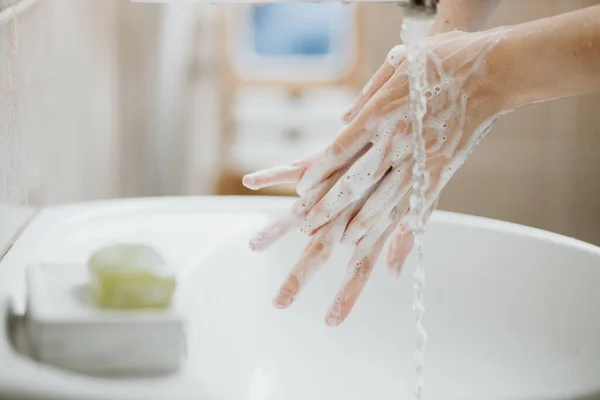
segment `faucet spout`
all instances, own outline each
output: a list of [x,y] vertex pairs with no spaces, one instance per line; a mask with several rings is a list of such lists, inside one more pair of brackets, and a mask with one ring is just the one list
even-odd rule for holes
[[437,8],[441,0],[399,0],[399,4],[403,10],[404,15],[414,18],[432,18],[437,13]]

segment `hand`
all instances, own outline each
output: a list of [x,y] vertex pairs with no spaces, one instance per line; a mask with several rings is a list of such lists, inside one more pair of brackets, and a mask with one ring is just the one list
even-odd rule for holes
[[[377,187],[347,228],[343,240],[348,246],[357,243],[367,232],[388,219],[392,209],[398,207],[408,209],[412,175],[410,157],[412,153],[411,122],[409,111],[409,93],[406,61],[396,65],[402,54],[401,47],[391,51],[386,64],[380,68],[363,96],[358,98],[356,110],[346,115],[350,122],[326,149],[306,170],[297,186],[298,194],[303,195],[341,170],[346,171],[327,193],[307,214],[301,222],[301,230],[309,235],[334,218],[353,202],[361,198],[378,183]],[[505,111],[502,93],[492,75],[495,67],[487,64],[488,55],[503,37],[504,30],[494,30],[481,33],[453,32],[429,38],[426,43],[428,87],[426,93],[428,104],[423,123],[426,146],[428,188],[426,198],[427,208],[431,208],[445,185],[489,130],[492,122]]]
[[[349,278],[343,285],[327,315],[326,322],[330,325],[339,325],[347,316],[363,288],[385,242],[397,225],[387,259],[392,271],[397,276],[412,246],[412,234],[405,221],[399,223],[409,210],[411,163],[410,121],[408,117],[408,86],[402,46],[391,51],[387,61],[374,76],[344,118],[349,124],[324,152],[288,166],[260,172],[244,177],[245,184],[260,182],[260,187],[283,182],[292,183],[300,178],[304,184],[298,192],[303,195],[289,215],[273,224],[250,241],[253,250],[263,250],[302,221],[302,229],[313,237],[275,299],[275,305],[282,308],[289,306],[316,270],[328,260],[333,245],[343,237],[344,242],[355,245],[354,254],[348,268]],[[474,145],[485,133],[485,123],[497,115],[493,93],[486,84],[485,56],[499,38],[491,34],[479,35],[456,32],[428,41],[430,82],[429,108],[425,118],[425,135],[427,139],[429,176],[433,175],[435,184],[428,195],[427,219],[435,207],[439,192],[449,177],[448,172],[455,171],[457,155],[462,163]],[[321,222],[307,229],[310,219]],[[394,116],[396,122],[389,124],[390,115]],[[381,149],[372,158],[373,149]],[[352,154],[347,148],[358,149]],[[372,123],[381,118],[384,123]]]
[[[333,246],[339,242],[348,224],[364,204],[371,192],[367,192],[363,198],[353,203],[335,218],[316,231],[283,284],[274,300],[274,305],[279,308],[286,308],[290,306],[315,273],[326,263],[330,256]],[[347,267],[347,276],[326,315],[325,322],[330,326],[338,326],[346,319],[363,289],[387,239],[400,219],[393,218],[386,224],[382,224],[365,235],[360,242],[356,244],[353,255]],[[297,202],[290,213],[267,227],[250,240],[250,246],[253,251],[260,251],[264,250],[282,236],[297,225],[304,215],[303,210],[310,207],[300,207],[301,203],[306,205],[319,199],[332,187],[342,174],[340,173],[331,177],[326,181]],[[280,168],[270,170],[285,176],[290,168]],[[272,179],[279,181],[280,179],[272,175]],[[402,215],[394,210],[393,215]]]

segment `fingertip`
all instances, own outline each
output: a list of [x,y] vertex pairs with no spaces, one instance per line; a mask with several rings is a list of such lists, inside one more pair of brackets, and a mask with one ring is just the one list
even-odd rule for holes
[[258,252],[262,250],[263,246],[262,244],[265,236],[264,233],[261,233],[250,239],[248,243],[249,249],[253,252]]
[[243,176],[242,180],[242,184],[247,188],[252,190],[256,190],[256,180],[254,176],[250,174]]
[[255,252],[257,247],[255,242],[251,239],[250,241],[249,239],[248,245],[249,249],[253,252]]
[[340,325],[345,320],[345,316],[343,310],[342,298],[339,293],[335,298],[333,303],[327,313],[325,317],[325,323],[330,327],[336,327]]
[[330,327],[339,327],[343,321],[341,318],[342,317],[331,315],[328,313],[325,318],[325,324]]
[[294,299],[295,296],[293,292],[282,288],[283,289],[280,289],[276,297],[274,298],[273,303],[274,306],[279,309],[283,309],[287,308],[293,303]]

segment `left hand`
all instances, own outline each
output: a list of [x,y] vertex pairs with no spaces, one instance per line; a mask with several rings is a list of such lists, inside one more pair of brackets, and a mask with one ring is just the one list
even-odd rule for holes
[[[354,217],[365,204],[372,191],[368,191],[361,199],[354,202],[344,209],[337,217],[325,224],[313,233],[311,239],[285,280],[274,300],[274,305],[278,308],[286,308],[290,306],[315,273],[327,262],[335,245],[340,242],[347,227]],[[401,214],[398,210],[394,210],[393,215],[397,217],[384,224],[379,225],[364,236],[354,247],[354,251],[347,268],[347,276],[342,285],[325,317],[326,324],[330,326],[339,326],[349,314],[363,289],[379,256],[384,244],[399,222]],[[250,246],[253,251],[261,251],[265,249],[290,230],[296,227],[305,214],[305,209],[311,209],[307,205],[312,204],[321,199],[340,177],[341,173],[331,177],[304,197],[296,202],[291,213],[276,221],[250,240]],[[287,169],[283,168],[279,170],[283,175]],[[408,254],[410,247],[404,252]]]

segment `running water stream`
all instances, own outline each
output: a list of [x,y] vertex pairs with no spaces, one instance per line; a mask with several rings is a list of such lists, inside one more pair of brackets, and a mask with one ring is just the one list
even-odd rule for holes
[[410,207],[412,215],[412,229],[414,237],[414,249],[416,261],[413,308],[416,313],[415,331],[416,335],[416,345],[414,357],[414,366],[416,374],[416,382],[414,396],[415,400],[421,400],[423,396],[424,381],[423,376],[425,365],[424,355],[427,342],[427,333],[423,325],[425,273],[424,252],[425,218],[426,193],[428,184],[426,165],[426,154],[425,141],[423,135],[423,119],[426,113],[427,103],[425,92],[427,84],[427,54],[425,50],[424,41],[427,37],[431,22],[426,19],[405,17],[401,36],[406,48],[409,75],[410,97],[410,114],[412,119],[413,155],[412,194],[410,201]]

